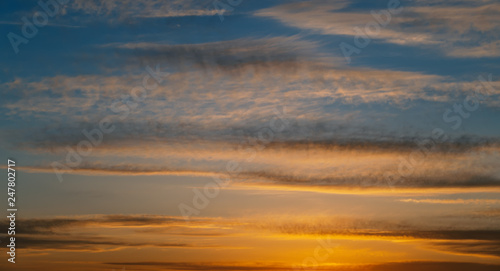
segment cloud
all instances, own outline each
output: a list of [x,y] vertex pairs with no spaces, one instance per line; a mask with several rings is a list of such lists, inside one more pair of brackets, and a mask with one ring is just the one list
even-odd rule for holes
[[500,208],[496,208],[498,209],[492,209],[488,210],[478,211],[472,214],[476,217],[487,217],[500,218]]
[[334,217],[276,217],[252,223],[247,226],[284,235],[328,238],[352,240],[367,240],[404,241],[414,241],[428,248],[451,254],[472,255],[483,257],[500,257],[498,246],[500,239],[500,229],[494,228],[482,227],[476,224],[472,226],[463,225],[459,226],[452,225],[444,226],[433,225],[428,218],[424,225],[417,219],[412,223],[401,221]]
[[112,265],[131,266],[150,266],[160,268],[169,268],[165,270],[232,270],[237,271],[250,270],[288,270],[291,268],[285,265],[255,264],[242,264],[234,263],[232,264],[224,263],[202,262],[204,263],[194,262],[129,262],[124,262],[120,263],[116,262],[109,262],[104,264]]
[[472,228],[451,226],[438,226],[431,223],[423,224],[417,221],[411,223],[403,221],[368,219],[349,217],[277,217],[259,221],[245,225],[247,227],[270,231],[288,235],[330,236],[343,237],[363,237],[387,240],[414,240],[418,239],[425,240],[455,240],[500,241],[500,229],[482,228],[476,225]]
[[[254,13],[255,16],[273,18],[287,25],[303,29],[310,29],[326,35],[341,35],[356,36],[355,27],[363,28],[368,22],[376,22],[370,13],[347,12],[345,8],[349,6],[349,1],[310,1],[299,3],[293,3],[276,6],[265,9],[259,10]],[[424,33],[417,35],[406,35],[387,27],[381,29],[376,38],[387,42],[399,44],[406,44],[433,43],[430,36]],[[392,15],[395,17],[399,15]]]
[[[478,2],[464,1],[451,4],[443,1],[439,2],[416,1],[410,4],[405,2],[401,2],[402,12],[398,14],[392,14],[390,21],[385,27],[381,27],[379,33],[370,36],[378,41],[402,45],[419,46],[440,51],[448,56],[465,58],[476,57],[500,57],[500,52],[498,48],[500,21],[497,15],[500,10],[500,5],[494,1],[486,1]],[[256,16],[272,18],[291,26],[303,29],[309,29],[327,35],[345,35],[354,37],[359,34],[354,29],[358,28],[362,31],[367,23],[376,22],[369,10],[361,11],[349,11],[347,1],[332,2],[320,1],[310,1],[302,3],[294,3],[271,7],[254,12]]]
[[[113,104],[126,105],[119,98],[129,94],[132,88],[142,83],[143,74],[134,73],[130,76],[109,75],[55,76],[35,80],[19,79],[3,84],[8,93],[17,93],[18,99],[6,104],[7,116],[16,119],[41,120],[39,125],[4,132],[7,142],[12,142],[18,149],[49,158],[44,160],[64,162],[69,149],[86,139],[82,132],[96,129],[102,118],[109,117],[114,128],[73,171],[79,174],[138,174],[211,176],[223,172],[228,160],[247,161],[239,177],[268,185],[287,185],[291,187],[358,188],[389,189],[387,173],[397,177],[395,187],[416,189],[497,187],[499,183],[498,160],[498,138],[465,137],[438,144],[431,151],[421,151],[417,143],[427,138],[397,131],[398,136],[373,122],[374,117],[387,118],[389,113],[354,111],[338,109],[346,104],[375,103],[401,106],[407,101],[422,100],[443,103],[470,92],[479,83],[475,81],[452,83],[451,78],[415,72],[370,69],[359,67],[348,68],[326,61],[317,52],[318,44],[293,36],[259,39],[241,39],[209,43],[172,45],[159,43],[116,43],[104,45],[102,49],[111,48],[127,55],[152,60],[165,60],[164,70],[173,70],[165,83],[156,89],[148,92],[145,100],[130,108],[125,117],[113,110]],[[273,133],[272,143],[256,146],[259,150],[255,160],[245,150],[254,148],[260,132],[269,127],[271,121],[277,121],[276,110],[290,125],[285,131]],[[28,170],[48,171],[53,167],[49,162],[27,165]],[[488,99],[494,102],[498,90]]]
[[[441,104],[469,94],[481,84],[478,80],[453,82],[452,78],[416,72],[343,66],[337,58],[321,52],[319,44],[298,36],[282,37],[254,39],[248,38],[197,44],[135,43],[115,43],[102,45],[91,57],[93,62],[99,63],[119,61],[121,70],[130,68],[130,74],[123,75],[123,70],[107,75],[100,74],[71,76],[65,75],[50,76],[38,79],[18,78],[0,85],[2,94],[11,98],[1,101],[8,119],[28,119],[33,117],[51,123],[72,123],[98,121],[105,116],[115,115],[112,106],[130,94],[134,87],[140,87],[146,74],[145,67],[161,63],[160,70],[171,72],[157,89],[146,91],[145,100],[135,106],[132,114],[127,114],[128,122],[158,122],[162,124],[204,126],[230,125],[234,128],[243,122],[259,125],[258,121],[272,114],[273,107],[286,106],[289,114],[295,119],[320,125],[332,125],[332,119],[339,122],[367,121],[360,118],[363,112],[341,110],[341,105],[383,104],[399,109],[420,101]],[[500,81],[491,81],[492,89],[481,105],[496,107],[500,105],[496,99],[500,94]],[[379,112],[371,112],[370,117],[374,114],[384,114]],[[113,61],[103,61],[109,58]]]
[[[161,241],[136,238],[132,237],[138,234],[146,235],[151,234],[155,235],[167,233],[171,236],[181,236],[197,238],[223,237],[229,234],[222,231],[223,228],[237,225],[237,221],[217,220],[210,218],[194,218],[187,221],[183,217],[152,215],[87,215],[67,217],[19,219],[16,225],[16,234],[20,236],[17,244],[20,248],[34,250],[59,250],[82,251],[91,251],[95,252],[115,250],[136,247],[181,248],[189,248],[193,249],[223,247],[211,244],[200,239],[196,242],[182,242],[177,239],[170,241]],[[0,223],[8,228],[8,220]],[[115,235],[119,231],[124,235]]]
[[[80,28],[83,26],[70,25],[60,24],[48,23],[44,26],[55,27],[72,28]],[[23,22],[11,21],[0,21],[0,25],[19,25],[21,26],[25,24]]]
[[115,56],[128,58],[130,63],[161,63],[175,70],[185,71],[198,69],[207,72],[228,74],[232,76],[241,76],[247,73],[252,73],[255,77],[270,72],[284,75],[298,75],[302,72],[309,72],[325,70],[332,66],[335,59],[325,54],[318,53],[319,43],[302,39],[298,36],[282,37],[256,38],[244,38],[232,40],[192,44],[172,44],[157,42],[137,42],[115,43],[100,45],[100,49],[112,49]]
[[110,19],[121,20],[128,18],[155,18],[174,17],[197,16],[212,16],[221,12],[228,12],[224,10],[219,11],[210,6],[211,1],[177,0],[172,0],[162,1],[158,0],[148,1],[133,1],[129,0],[125,1],[113,0],[93,0],[89,1],[79,0],[69,2],[64,8],[63,13],[69,13],[74,12],[92,16],[95,18],[106,16]]
[[[85,157],[85,161],[75,166],[68,173],[88,175],[184,175],[212,177],[216,175],[226,175],[226,164],[230,161],[236,161],[241,168],[240,172],[232,178],[236,184],[267,185],[282,185],[298,188],[309,187],[327,191],[332,188],[355,189],[384,189],[389,191],[392,187],[406,189],[473,188],[499,187],[500,183],[498,168],[498,142],[481,139],[461,139],[453,140],[433,148],[429,144],[422,150],[417,144],[421,139],[396,139],[380,141],[373,138],[355,139],[346,137],[327,141],[309,139],[309,141],[294,141],[277,137],[274,142],[266,145],[255,145],[249,141],[237,142],[238,137],[223,136],[217,140],[204,140],[193,135],[187,140],[180,140],[155,134],[143,134],[143,139],[133,138],[122,138],[123,133],[117,133],[118,137],[111,136],[107,141],[94,148],[91,155]],[[25,146],[33,152],[51,152],[62,164],[66,164],[68,147],[77,145],[65,139],[77,137],[67,135],[62,137],[57,136],[47,141],[34,141],[34,146]],[[50,172],[54,168],[49,164],[40,164],[21,168],[29,171]],[[135,162],[131,163],[127,156],[135,156]],[[203,137],[203,131],[196,129],[196,133]]]
[[[280,237],[273,234],[316,237],[321,236],[332,236],[337,239],[348,239],[397,241],[418,241],[427,248],[452,253],[486,256],[498,256],[498,242],[500,242],[500,230],[492,228],[471,227],[464,225],[460,227],[444,226],[389,220],[374,220],[351,217],[266,217],[253,217],[224,219],[199,217],[186,221],[182,217],[153,215],[90,215],[85,216],[61,217],[38,219],[20,219],[16,232],[20,236],[19,247],[35,250],[61,250],[100,251],[121,249],[127,247],[164,247],[198,249],[228,248],[227,244],[220,243],[229,235],[238,236],[254,235],[256,230],[268,238]],[[163,242],[154,241],[160,233]],[[184,237],[186,241],[180,242],[177,237]],[[157,236],[154,240],[146,237]],[[89,238],[79,238],[84,235]],[[270,232],[274,235],[266,234]]]
[[48,238],[34,238],[25,236],[17,242],[18,247],[22,249],[39,250],[54,250],[77,251],[92,251],[96,252],[101,251],[108,251],[122,249],[129,247],[148,247],[171,248],[183,248],[196,247],[198,246],[181,243],[143,243],[119,241],[113,239],[93,237],[92,240],[86,239],[67,238],[69,237],[59,238],[54,237]]
[[[384,104],[399,109],[419,101],[425,101],[437,104],[454,101],[459,97],[469,94],[481,84],[478,80],[451,83],[450,78],[413,72],[338,67],[316,60],[307,53],[300,53],[302,45],[293,45],[296,41],[288,42],[286,47],[281,42],[260,40],[253,46],[251,42],[238,41],[221,44],[181,45],[161,47],[160,51],[145,49],[142,57],[157,59],[165,58],[165,62],[170,64],[161,66],[161,70],[172,72],[157,89],[146,91],[145,99],[134,107],[126,117],[128,122],[155,122],[159,125],[208,126],[212,127],[223,124],[236,128],[243,123],[257,125],[259,120],[273,115],[273,108],[286,106],[289,117],[309,124],[330,125],[366,121],[361,112],[341,110],[341,105]],[[98,121],[106,116],[124,115],[112,111],[117,102],[131,102],[131,98],[124,99],[136,87],[140,87],[145,74],[144,65],[140,73],[117,76],[90,75],[45,77],[39,80],[18,79],[1,85],[4,96],[15,95],[12,99],[2,101],[7,119],[28,119],[34,117],[48,122],[74,125],[80,122]],[[499,107],[496,97],[500,95],[500,81],[492,81],[492,89],[485,100],[481,102],[481,106]],[[378,114],[383,117],[381,112],[374,112],[369,115]],[[250,44],[248,49],[245,43]]]
[[467,240],[465,241],[448,241],[432,242],[430,246],[431,248],[435,248],[441,250],[450,251],[458,254],[469,255],[491,256],[496,257],[500,257],[500,241],[473,241]]
[[462,47],[452,48],[447,51],[448,56],[457,57],[479,58],[486,57],[496,57],[500,56],[500,41],[495,41],[493,42],[485,42],[477,46],[472,48]]
[[[181,217],[153,215],[94,215],[92,216],[79,216],[41,219],[37,218],[25,219],[18,219],[23,223],[19,223],[16,229],[20,234],[39,235],[49,235],[66,234],[70,228],[87,228],[85,227],[114,228],[127,227],[132,228],[145,226],[152,227],[168,227],[206,225],[213,223],[213,219],[205,218],[194,218],[187,223],[185,219]],[[8,227],[8,221],[1,222],[1,224]],[[217,222],[222,224],[222,221]]]

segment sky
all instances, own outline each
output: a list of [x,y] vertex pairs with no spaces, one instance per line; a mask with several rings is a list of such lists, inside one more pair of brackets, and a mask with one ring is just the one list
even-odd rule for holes
[[[1,270],[327,270],[337,271],[452,270],[500,271],[500,2],[493,0],[387,0],[375,1],[335,0],[40,0],[0,2],[0,143],[2,184],[0,199],[4,204],[0,226]],[[9,262],[8,205],[8,159],[15,161],[16,232],[15,263]]]

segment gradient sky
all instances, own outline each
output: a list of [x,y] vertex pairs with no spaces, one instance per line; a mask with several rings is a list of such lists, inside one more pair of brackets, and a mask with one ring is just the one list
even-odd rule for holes
[[[39,23],[46,11],[34,0],[0,2],[0,98],[0,151],[4,162],[0,170],[5,177],[7,158],[17,161],[17,246],[16,265],[6,261],[7,219],[1,220],[2,270],[368,270],[376,271],[415,270],[500,270],[500,2],[493,0],[413,1],[185,0],[76,0],[50,6],[46,22]],[[4,181],[0,201],[7,202],[7,185]],[[31,22],[39,20],[36,34],[24,22]]]

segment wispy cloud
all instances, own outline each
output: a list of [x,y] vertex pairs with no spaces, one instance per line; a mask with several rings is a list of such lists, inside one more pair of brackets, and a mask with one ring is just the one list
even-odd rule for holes
[[199,247],[199,246],[182,243],[146,243],[134,242],[118,241],[113,239],[93,237],[93,241],[86,238],[82,239],[63,237],[65,238],[50,237],[52,238],[41,238],[23,237],[23,240],[19,242],[19,247],[23,249],[38,250],[53,250],[76,251],[90,251],[94,252],[103,251],[110,251],[122,249],[129,247],[147,247],[170,248],[182,248]]
[[[95,252],[115,250],[132,247],[148,247],[190,249],[230,249],[231,245],[226,242],[228,236],[253,236],[257,230],[265,238],[281,238],[285,235],[292,236],[305,236],[312,239],[319,237],[329,237],[340,240],[355,240],[414,241],[429,249],[448,253],[500,257],[497,246],[500,239],[500,230],[486,227],[469,227],[439,226],[414,222],[412,223],[394,220],[374,220],[351,217],[303,217],[287,216],[232,218],[194,218],[188,222],[181,217],[153,215],[89,215],[81,216],[35,219],[21,219],[18,230],[21,236],[20,247],[32,250],[52,250],[91,251]],[[147,238],[159,235],[164,236],[161,240]],[[179,237],[187,238],[182,242],[176,241]],[[91,238],[81,238],[82,234]],[[233,246],[232,249],[241,248]]]
[[[440,51],[445,55],[452,57],[496,57],[500,56],[498,45],[500,22],[497,15],[500,10],[498,3],[494,1],[484,1],[480,2],[462,1],[450,6],[448,2],[437,2],[419,1],[411,3],[401,1],[403,13],[393,14],[389,24],[381,28],[380,32],[373,38],[383,42],[403,45],[420,46]],[[354,11],[348,11],[349,2],[308,1],[310,2],[286,4],[257,11],[254,15],[276,19],[285,24],[300,28],[313,30],[326,35],[339,35],[356,36],[355,26],[363,28],[366,24],[375,20],[368,9],[364,12],[358,10]]]
[[154,18],[169,17],[200,16],[209,16],[217,14],[217,10],[208,8],[210,1],[195,1],[191,0],[187,1],[181,0],[175,0],[161,1],[157,0],[151,1],[133,1],[103,0],[93,0],[89,1],[77,0],[76,1],[72,1],[65,7],[64,12],[75,12],[98,17],[101,16],[105,16],[119,20],[129,17],[150,17]]
[[500,257],[500,241],[474,241],[467,240],[463,241],[448,241],[432,242],[430,246],[442,250],[451,251],[458,254],[469,255],[477,255],[485,257],[486,256]]
[[[196,238],[222,237],[228,234],[221,230],[231,225],[237,225],[236,221],[230,221],[216,220],[209,218],[200,218],[187,222],[183,218],[170,216],[148,215],[95,215],[91,216],[79,216],[36,219],[19,219],[19,225],[16,229],[22,240],[18,246],[24,249],[37,250],[91,251],[95,252],[116,250],[133,247],[183,248],[206,248],[223,247],[200,241],[196,243],[191,242],[143,240],[120,236],[112,233],[121,230],[130,231],[136,234],[160,234],[164,232],[174,236],[188,236]],[[87,238],[81,237],[82,232]]]
[[[143,135],[150,139],[123,138],[124,133],[119,133],[118,137],[110,136],[108,140],[95,148],[85,161],[67,173],[99,175],[185,175],[210,177],[225,172],[225,164],[229,161],[239,161],[242,165],[242,170],[235,179],[236,183],[245,181],[249,184],[274,185],[286,185],[297,188],[307,186],[326,189],[333,188],[377,189],[390,189],[391,185],[398,188],[413,189],[460,188],[477,188],[498,187],[500,183],[498,176],[498,143],[480,140],[475,143],[462,144],[460,140],[438,146],[402,169],[393,166],[399,164],[402,158],[407,157],[417,148],[417,140],[399,141],[395,139],[381,142],[371,139],[358,140],[342,138],[338,140],[297,142],[279,138],[259,151],[255,150],[255,157],[250,161],[246,161],[250,156],[248,149],[253,147],[244,142],[239,143],[236,137],[229,136],[216,140],[203,140],[204,135],[201,130],[196,130],[197,134],[188,137],[190,142],[172,137],[155,134]],[[45,153],[49,150],[54,157],[61,157],[62,164],[68,147],[77,144],[66,139],[75,137],[69,133],[67,137],[56,136],[52,139],[45,139],[32,145],[25,145],[28,151]],[[24,170],[50,172],[53,168],[47,164],[25,166]],[[401,176],[396,182],[388,183],[387,172]],[[132,164],[123,158],[135,154],[136,162]],[[155,158],[154,163],[150,162],[149,158]]]
[[[46,26],[53,27],[73,28],[80,28],[83,26],[73,25],[60,24],[52,23],[47,23]],[[15,21],[0,21],[0,25],[20,25],[20,26],[24,25],[24,23],[20,21],[19,22]]]

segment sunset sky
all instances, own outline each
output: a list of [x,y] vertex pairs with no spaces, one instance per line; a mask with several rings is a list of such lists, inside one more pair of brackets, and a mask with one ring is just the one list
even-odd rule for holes
[[[332,0],[44,0],[0,1],[0,143],[2,182],[0,197],[4,217],[0,222],[1,270],[232,270],[433,271],[500,271],[500,2],[495,0],[388,0],[374,1]],[[7,160],[16,161],[16,264],[8,262]]]

